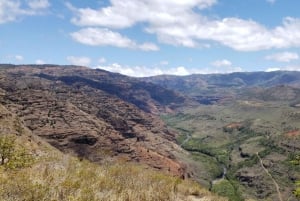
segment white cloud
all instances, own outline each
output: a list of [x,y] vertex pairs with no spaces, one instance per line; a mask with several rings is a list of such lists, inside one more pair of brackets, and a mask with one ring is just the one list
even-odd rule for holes
[[106,28],[85,28],[83,29],[82,29],[77,32],[71,33],[71,36],[74,40],[83,44],[94,46],[113,46],[123,48],[139,49],[145,51],[156,51],[160,49],[153,43],[148,43],[138,44],[134,41],[124,36],[117,32],[114,32]]
[[24,11],[20,9],[21,5],[20,2],[14,1],[0,0],[0,24],[16,20],[16,19],[19,15],[23,15],[24,13]]
[[104,57],[100,57],[102,58],[98,59],[98,63],[102,64],[107,62],[105,58]]
[[184,66],[180,66],[175,68],[165,69],[160,68],[156,67],[152,68],[143,66],[123,66],[117,63],[112,64],[107,66],[97,66],[96,68],[118,73],[134,77],[147,77],[152,76],[165,74],[182,76],[185,75],[191,74]]
[[213,68],[209,67],[211,68],[205,68],[191,72],[194,74],[196,73],[197,74],[224,74],[236,72],[243,72],[243,69],[241,67],[235,66],[226,66],[222,68],[217,67]]
[[28,1],[28,3],[29,7],[35,10],[38,9],[44,9],[49,7],[50,6],[50,2],[49,4],[48,0],[32,0]]
[[35,62],[35,64],[40,65],[45,64],[45,61],[40,59],[37,59]]
[[211,63],[213,66],[220,67],[226,66],[230,66],[233,64],[231,62],[225,59],[221,60],[218,60]]
[[87,57],[82,57],[69,56],[67,57],[67,61],[68,61],[73,65],[85,66],[89,66],[91,62],[91,59]]
[[299,59],[299,55],[297,53],[291,52],[280,52],[282,53],[278,53],[266,56],[265,59],[268,60],[272,60],[280,62],[289,62],[293,60],[297,60]]
[[218,0],[187,0],[183,1],[179,0],[163,0],[165,1],[157,0],[130,0],[125,2],[122,0],[110,0],[111,6],[110,6],[96,10],[89,8],[85,8],[77,9],[68,3],[68,7],[75,12],[76,16],[72,20],[73,23],[82,26],[101,26],[113,28],[126,28],[130,27],[139,22],[143,22],[148,21],[152,24],[157,24],[168,22],[168,23],[177,21],[181,16],[177,16],[172,14],[184,14],[184,12],[196,7],[202,9],[213,6]]
[[24,60],[24,57],[21,55],[6,55],[5,58],[7,61],[5,62],[12,62],[12,63],[16,62],[20,62]]
[[281,70],[281,68],[275,67],[272,67],[268,68],[264,71],[269,72],[277,71]]
[[112,72],[123,74],[128,76],[137,77],[146,77],[160,75],[166,74],[169,75],[174,75],[181,76],[193,74],[200,74],[221,73],[241,72],[243,70],[239,67],[233,67],[217,68],[192,69],[187,68],[183,66],[174,67],[174,68],[155,67],[137,66],[133,66],[121,65],[117,63],[113,63],[115,64],[105,65],[100,65],[95,68],[97,68],[105,70]]
[[30,16],[39,14],[51,5],[50,4],[47,0],[0,0],[0,24],[1,24],[14,21],[18,19],[23,16]]
[[295,65],[291,66],[287,66],[283,68],[282,69],[282,70],[293,71],[300,71],[300,65]]
[[183,66],[179,66],[179,67],[168,70],[167,70],[165,74],[179,75],[180,76],[192,74]]
[[25,58],[21,55],[16,55],[14,56],[15,60],[19,61],[23,61],[24,59]]
[[195,39],[206,40],[211,40],[216,41],[224,45],[240,51],[253,51],[269,49],[274,48],[281,48],[296,47],[300,46],[300,19],[294,18],[285,18],[282,25],[270,30],[256,22],[251,20],[244,20],[237,18],[226,18],[216,21],[208,21],[201,25],[195,25],[195,28],[191,27],[188,27],[189,32],[194,31],[195,35],[191,36]]
[[284,71],[300,71],[300,65],[287,65],[289,66],[276,67],[272,67],[268,68],[265,70],[266,72],[279,71],[279,70]]
[[118,47],[130,47],[135,46],[135,43],[129,39],[116,32],[111,31],[107,29],[95,28],[88,28],[84,29],[81,29],[80,31],[72,33],[71,35],[73,39],[79,42],[87,45],[96,46],[105,46],[110,45]]
[[169,62],[167,61],[162,61],[161,60],[160,65],[165,66],[169,64]]
[[96,26],[114,29],[119,29],[130,28],[140,23],[143,23],[145,31],[150,34],[155,34],[160,42],[177,46],[182,46],[194,48],[195,47],[209,46],[211,42],[217,42],[223,45],[239,51],[251,51],[264,50],[274,48],[281,48],[300,47],[300,19],[296,18],[286,17],[281,25],[273,28],[269,28],[255,21],[242,19],[235,17],[229,17],[221,19],[211,19],[200,14],[195,10],[208,8],[216,4],[218,0],[188,0],[184,1],[176,0],[151,0],[130,0],[125,2],[122,0],[110,0],[111,5],[100,9],[84,8],[79,9],[72,7],[75,15],[72,19],[73,23],[80,26]]
[[134,67],[128,66],[123,66],[117,63],[113,63],[113,64],[105,66],[97,66],[96,68],[102,69],[105,70],[112,72],[119,73],[125,75],[136,77],[143,77],[150,76],[159,75],[163,74],[163,71],[161,69],[157,68],[148,68],[144,66],[132,66]]
[[148,43],[144,43],[142,44],[137,46],[137,50],[138,49],[145,51],[158,51],[159,49],[160,48],[156,45],[152,43],[146,42]]

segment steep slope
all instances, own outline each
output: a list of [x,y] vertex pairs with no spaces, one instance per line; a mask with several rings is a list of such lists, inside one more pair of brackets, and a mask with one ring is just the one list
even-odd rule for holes
[[139,108],[149,113],[157,114],[163,112],[169,112],[176,108],[191,102],[191,100],[184,96],[171,90],[166,89],[157,85],[119,74],[113,73],[98,69],[90,69],[85,67],[65,66],[45,65],[39,66],[35,65],[31,66],[12,66],[0,65],[0,69],[8,68],[8,72],[21,75],[25,73],[33,75],[36,77],[44,78],[45,80],[56,81],[60,81],[67,85],[75,86],[79,88],[85,86],[100,90],[125,101],[133,104]]
[[[152,84],[144,84],[152,90],[142,90],[144,83],[127,77],[102,71],[80,67],[38,66],[10,66],[6,68],[2,68],[0,86],[2,94],[0,100],[2,104],[24,121],[25,125],[36,135],[41,137],[54,146],[66,153],[71,153],[95,162],[101,162],[109,160],[133,161],[143,163],[155,168],[164,170],[183,177],[186,173],[185,165],[178,161],[177,155],[185,153],[175,142],[175,134],[169,131],[161,120],[153,115],[142,111],[140,104],[131,104],[138,100],[141,101],[140,93],[153,98],[142,104],[150,111],[166,111],[175,99],[175,104],[181,104],[185,99],[173,92],[164,90]],[[162,92],[171,99],[160,103],[157,96]],[[158,89],[157,93],[151,89]]]
[[[83,201],[96,201],[105,200],[109,201],[136,200],[144,200],[189,201],[191,200],[226,201],[227,199],[212,195],[210,192],[202,188],[196,183],[189,180],[182,180],[176,177],[161,173],[139,165],[126,163],[105,164],[100,166],[84,160],[79,160],[69,155],[63,154],[33,134],[26,127],[21,119],[6,108],[0,104],[0,155],[9,148],[12,151],[21,150],[29,156],[24,159],[24,154],[13,157],[7,157],[4,164],[0,164],[0,200],[10,201],[23,200],[53,200],[68,201],[72,200]],[[18,159],[29,164],[19,163],[19,167],[13,166],[7,166],[8,163],[16,162]],[[9,144],[2,143],[4,139],[15,139]],[[27,161],[30,155],[33,160]]]

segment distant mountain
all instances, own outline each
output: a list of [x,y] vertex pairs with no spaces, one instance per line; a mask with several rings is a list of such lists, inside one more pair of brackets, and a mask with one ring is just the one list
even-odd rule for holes
[[166,75],[147,78],[141,80],[158,84],[163,87],[177,91],[193,98],[201,104],[200,106],[182,108],[178,113],[164,115],[165,122],[179,133],[178,142],[183,148],[191,153],[195,166],[195,175],[209,183],[212,191],[228,196],[230,200],[298,200],[293,194],[296,187],[294,183],[300,179],[299,163],[293,166],[293,161],[300,153],[300,72],[277,71],[279,72],[259,72],[203,75],[177,76],[170,76]]
[[[241,98],[246,96],[251,97],[255,97],[263,100],[267,98],[269,100],[273,98],[276,100],[283,98],[281,90],[285,87],[276,87],[279,86],[285,86],[291,91],[297,92],[296,88],[300,88],[300,72],[294,71],[277,71],[273,72],[240,72],[228,74],[197,74],[185,76],[176,76],[166,75],[143,78],[141,80],[160,85],[160,86],[177,91],[183,94],[194,97],[199,102],[204,104],[216,101],[231,99],[238,96]],[[265,95],[270,93],[270,96]]]
[[118,74],[111,73],[106,71],[90,69],[85,67],[46,65],[39,66],[23,65],[19,66],[3,65],[0,68],[0,103],[24,122],[25,126],[31,130],[33,134],[41,137],[58,149],[66,153],[71,153],[95,162],[102,162],[106,160],[121,160],[138,162],[182,176],[186,172],[185,167],[176,156],[183,151],[175,142],[175,133],[169,131],[165,125],[155,114],[162,112],[170,112],[180,105],[188,103],[189,99],[175,92],[163,88],[154,84],[145,82]]
[[300,72],[296,71],[275,71],[273,72],[239,72],[227,74],[196,74],[185,76],[177,76],[165,75],[143,78],[142,80],[155,83],[168,88],[172,89],[176,89],[183,92],[188,91],[190,87],[194,88],[207,87],[252,87],[256,86],[265,87],[269,87],[279,85],[293,85],[300,86]]

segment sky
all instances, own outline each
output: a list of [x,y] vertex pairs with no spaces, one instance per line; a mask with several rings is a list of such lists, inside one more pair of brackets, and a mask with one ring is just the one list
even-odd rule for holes
[[191,74],[223,73],[251,71],[300,70],[300,0],[125,0],[92,0],[88,1],[78,0],[69,1],[59,0],[0,0],[0,63],[23,64],[46,64],[77,65],[98,68],[131,76],[141,77],[164,74],[185,75]]

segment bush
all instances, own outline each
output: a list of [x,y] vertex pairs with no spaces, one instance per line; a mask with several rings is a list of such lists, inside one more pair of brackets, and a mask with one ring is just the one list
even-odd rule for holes
[[7,169],[11,169],[20,168],[28,166],[32,163],[33,159],[31,155],[21,146],[16,144],[16,140],[15,137],[11,136],[4,136],[0,137],[0,158],[1,158],[0,162],[0,166],[2,166],[6,168]]
[[234,186],[230,183],[230,181],[224,179],[224,180],[219,181],[218,183],[212,186],[212,192],[216,193],[222,196],[228,197],[230,201],[238,201],[242,200],[239,194],[236,190]]
[[298,198],[300,198],[300,181],[297,181],[296,184],[296,188],[293,192],[294,195]]

